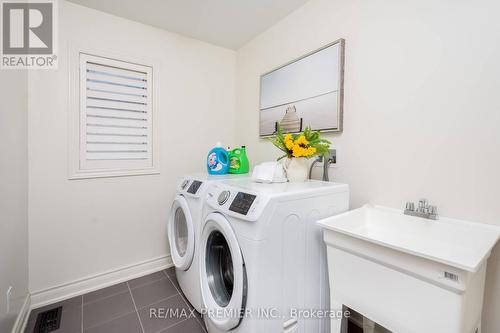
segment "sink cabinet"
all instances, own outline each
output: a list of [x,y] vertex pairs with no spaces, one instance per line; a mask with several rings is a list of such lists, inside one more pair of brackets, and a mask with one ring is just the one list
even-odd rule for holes
[[[404,215],[399,211],[377,206],[367,206],[318,222],[323,228],[327,252],[330,289],[331,309],[338,309],[346,305],[395,333],[469,333],[480,332],[481,318],[487,259],[500,234],[498,227],[449,219],[432,221]],[[330,324],[332,333],[341,332],[341,321],[333,319]]]

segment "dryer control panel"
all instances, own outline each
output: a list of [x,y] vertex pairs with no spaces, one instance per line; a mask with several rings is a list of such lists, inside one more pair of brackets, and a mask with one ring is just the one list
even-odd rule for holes
[[193,180],[187,191],[187,192],[192,194],[196,194],[200,187],[201,187],[202,183],[202,182],[197,180]]
[[200,198],[200,197],[203,193],[202,189],[206,186],[206,182],[200,181],[202,180],[194,179],[189,177],[185,177],[178,182],[177,193],[193,197]]

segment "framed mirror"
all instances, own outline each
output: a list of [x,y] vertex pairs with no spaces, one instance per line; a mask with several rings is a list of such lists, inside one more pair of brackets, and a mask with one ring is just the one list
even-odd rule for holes
[[259,107],[260,119],[259,134],[261,138],[274,135],[279,125],[284,132],[291,133],[300,132],[307,126],[323,132],[329,132],[342,131],[343,111],[344,53],[345,43],[344,39],[340,39],[264,74],[260,78],[260,103]]

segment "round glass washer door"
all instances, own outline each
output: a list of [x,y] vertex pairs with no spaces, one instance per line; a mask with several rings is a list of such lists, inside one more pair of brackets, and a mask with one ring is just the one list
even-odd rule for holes
[[200,272],[202,292],[202,298],[206,307],[209,320],[217,327],[222,330],[231,330],[239,325],[241,318],[241,314],[244,310],[246,297],[246,277],[243,260],[240,248],[235,235],[229,223],[224,216],[218,213],[211,213],[206,217],[200,243]]
[[180,195],[174,199],[172,206],[167,229],[170,248],[171,250],[172,260],[176,268],[183,270],[188,270],[193,260],[195,247],[194,240],[194,231],[193,222],[186,199]]

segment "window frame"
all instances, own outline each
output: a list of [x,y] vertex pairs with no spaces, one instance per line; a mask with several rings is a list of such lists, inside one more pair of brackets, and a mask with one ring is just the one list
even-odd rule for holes
[[[69,136],[68,145],[69,168],[68,179],[82,179],[116,177],[160,174],[160,164],[158,132],[158,104],[159,78],[160,67],[159,62],[146,56],[125,55],[114,51],[93,48],[73,47],[69,51],[69,101],[68,132]],[[85,125],[85,113],[83,109],[85,101],[83,97],[87,88],[83,84],[85,77],[80,75],[82,56],[100,58],[109,63],[117,62],[130,64],[131,68],[135,66],[148,67],[151,71],[151,88],[148,92],[148,100],[152,103],[149,116],[151,127],[149,141],[150,156],[146,161],[150,162],[148,166],[144,166],[133,160],[109,160],[108,166],[102,160],[97,163],[88,163],[85,156],[85,152],[81,148],[86,135],[82,135],[82,130]]]

